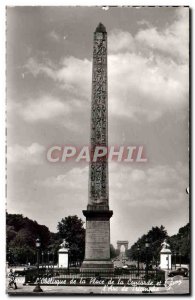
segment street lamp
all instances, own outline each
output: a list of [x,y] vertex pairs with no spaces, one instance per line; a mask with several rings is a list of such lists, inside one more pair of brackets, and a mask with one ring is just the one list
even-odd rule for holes
[[179,258],[180,268],[181,266],[181,252],[179,252]]
[[26,260],[26,264],[28,267],[29,263],[29,251],[27,251]]
[[53,267],[54,269],[54,251],[52,251],[52,257]]
[[49,268],[49,258],[50,252],[49,251],[47,252],[48,256],[48,270]]
[[147,286],[148,280],[148,249],[150,245],[149,241],[146,237],[145,243],[146,253],[146,266],[145,270],[146,274],[146,288],[141,292],[144,293],[152,293],[151,290],[150,291],[148,284]]
[[38,239],[37,237],[36,242],[37,258],[37,283],[33,291],[34,292],[43,292],[43,290],[41,289],[39,281],[40,281],[39,278],[39,252],[41,244],[39,237]]
[[177,253],[175,252],[174,254],[173,252],[175,264],[175,270],[176,268],[176,259]]
[[44,253],[43,250],[41,254],[42,256],[42,267],[43,269],[44,261]]
[[147,238],[145,241],[146,255],[146,282],[148,282],[148,251],[149,245],[150,247],[149,241]]
[[138,245],[137,249],[138,255],[137,260],[138,258],[137,266],[138,264],[138,278],[139,276],[139,265],[140,251],[140,246]]

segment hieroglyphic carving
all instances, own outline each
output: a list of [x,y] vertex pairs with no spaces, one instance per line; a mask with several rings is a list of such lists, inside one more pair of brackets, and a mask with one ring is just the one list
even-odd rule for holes
[[[91,152],[94,153],[95,147],[98,146],[107,146],[107,139],[108,141],[107,132],[107,67],[107,32],[95,32],[94,35],[93,60],[93,67],[92,90],[92,97],[91,120]],[[89,195],[89,204],[101,204],[108,205],[108,168],[107,157],[106,157],[96,162],[90,162]]]

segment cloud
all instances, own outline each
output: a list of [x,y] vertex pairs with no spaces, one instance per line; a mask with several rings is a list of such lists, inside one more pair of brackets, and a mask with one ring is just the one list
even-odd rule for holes
[[29,146],[24,146],[16,144],[7,148],[7,157],[8,163],[14,163],[18,164],[18,166],[25,164],[32,165],[39,165],[43,163],[44,159],[44,157],[45,147],[37,143],[33,143]]
[[186,201],[185,196],[185,190],[188,185],[188,176],[187,169],[183,165],[179,163],[174,167],[166,165],[159,165],[152,167],[139,169],[139,168],[128,166],[121,164],[112,163],[110,167],[110,195],[113,202],[117,201],[117,199],[120,199],[120,204],[126,207],[126,209],[133,207],[139,208],[150,207],[160,209],[162,209],[162,215],[168,210],[174,209],[174,205],[178,207]]
[[135,44],[133,36],[128,32],[121,31],[117,30],[118,31],[114,30],[116,31],[112,31],[108,38],[109,39],[108,48],[108,52],[110,53],[114,53],[126,51],[134,51],[135,49]]
[[147,20],[143,19],[144,20],[137,21],[137,24],[141,26],[147,27],[151,27],[150,21],[149,23]]
[[[168,112],[173,112],[184,109],[187,104],[189,84],[188,47],[188,9],[181,8],[176,10],[175,20],[170,24],[161,30],[151,26],[145,30],[140,29],[137,34],[133,37],[131,33],[126,31],[116,30],[112,31],[108,38],[109,55],[108,56],[108,82],[109,110],[111,115],[129,118],[137,122],[154,122]],[[66,91],[67,97],[78,99],[77,104],[81,112],[85,110],[83,99],[88,105],[91,94],[91,83],[92,63],[87,59],[81,59],[74,57],[66,57],[60,61],[60,63],[55,65],[49,61],[40,64],[35,58],[30,58],[26,65],[29,72],[35,77],[43,75],[53,80],[54,84],[59,88]],[[55,109],[61,111],[60,106]]]
[[19,111],[24,120],[28,122],[41,121],[49,120],[61,115],[65,115],[69,113],[70,111],[69,105],[66,102],[62,103],[59,99],[49,96],[45,96],[35,99],[28,99],[27,103],[23,104],[25,105],[20,106]]
[[[119,205],[118,200],[120,198],[120,205],[129,209],[134,206],[142,208],[145,207],[156,207],[165,211],[177,204],[185,201],[184,197],[186,188],[188,185],[188,175],[187,170],[181,163],[177,163],[175,167],[173,167],[166,165],[159,165],[141,169],[135,166],[112,162],[109,166],[109,175],[110,197],[117,207]],[[59,188],[65,190],[73,195],[76,193],[86,194],[88,183],[88,166],[84,167],[76,167],[70,170],[65,173],[49,177],[40,182],[37,183],[50,189],[56,189],[57,192]]]
[[40,74],[46,74],[47,76],[52,78],[55,79],[54,75],[55,73],[55,65],[51,62],[53,61],[49,60],[39,63],[35,58],[31,57],[32,58],[29,58],[27,62],[24,66],[25,69],[35,77],[36,77]]
[[[188,65],[178,65],[174,60],[165,60],[158,56],[153,56],[152,54],[148,57],[134,53],[127,52],[108,55],[108,66],[109,108],[112,115],[125,116],[139,122],[143,119],[150,122],[159,119],[164,113],[180,108],[187,103],[188,95]],[[82,60],[71,57],[64,60],[63,66],[57,71],[48,66],[37,65],[36,62],[31,70],[35,77],[42,73],[58,82],[59,87],[66,90],[70,98],[77,97],[76,103],[78,107],[85,109],[85,104],[89,103],[89,99],[91,94],[91,63],[87,60]],[[40,116],[43,120],[44,116],[53,117],[58,113],[68,113],[69,108],[57,100],[51,101],[44,100],[39,104],[35,104],[29,105],[29,108],[24,109],[24,114],[29,112],[30,120],[37,117],[31,112],[41,105],[45,103],[46,107],[45,111],[40,112]],[[48,110],[52,113],[45,114]],[[52,103],[54,104],[53,110]]]
[[[153,226],[159,226],[163,224],[171,235],[179,230],[177,229],[188,222],[188,197],[185,190],[189,183],[188,167],[180,163],[171,166],[163,164],[163,165],[150,166],[126,165],[112,162],[109,167],[110,201],[110,208],[114,211],[114,215],[111,221],[111,234],[117,241],[117,235],[122,239],[126,239],[130,241],[130,244],[135,242],[137,238],[146,233]],[[121,233],[121,228],[123,229]]]
[[110,55],[108,60],[109,80],[109,93],[110,111],[114,114],[131,118],[137,121],[141,121],[142,119],[150,121],[155,121],[165,113],[183,107],[183,105],[187,104],[188,94],[188,67],[184,65],[179,66],[173,61],[169,61],[169,63],[157,56],[154,61],[152,57],[149,58],[132,53],[122,53],[124,54]]
[[64,174],[60,174],[56,176],[52,176],[47,178],[38,184],[45,186],[45,187],[54,189],[57,188],[63,188],[67,190],[72,190],[73,194],[76,192],[76,193],[83,192],[81,193],[86,193],[87,189],[88,169],[89,170],[88,166],[87,166],[83,168],[76,167],[68,171]]
[[[188,186],[188,170],[183,164],[178,163],[174,166],[166,165],[148,166],[142,167],[132,164],[124,164],[112,162],[109,165],[109,201],[110,209],[114,210],[114,215],[111,219],[111,237],[112,241],[116,241],[119,236],[123,239],[128,239],[132,244],[141,235],[145,233],[153,226],[165,225],[168,230],[172,232],[176,232],[180,226],[186,222],[188,199],[186,195],[186,186]],[[67,207],[68,213],[72,214],[76,211],[82,218],[81,210],[86,207],[88,196],[88,166],[84,167],[77,166],[66,172],[60,173],[55,176],[50,176],[44,179],[36,180],[35,185],[37,185],[47,192],[52,195],[52,199],[57,199],[55,206],[60,207],[59,215],[65,204]]]
[[[25,134],[32,131],[35,124],[37,133],[40,139],[42,139],[42,133],[46,125],[49,131],[55,131],[57,126],[59,128],[58,137],[62,135],[60,139],[64,141],[64,133],[62,131],[66,132],[66,138],[72,140],[72,133],[76,134],[77,138],[82,134],[84,129],[88,134],[89,120],[89,112],[90,114],[89,104],[82,99],[72,98],[73,97],[65,95],[60,100],[60,97],[56,97],[49,95],[43,95],[32,98],[24,98],[23,102],[19,102],[9,101],[7,105],[7,127],[10,131],[11,134],[15,132],[15,125],[18,121],[20,126],[21,123],[22,129],[26,128]],[[49,146],[54,137],[47,141]],[[85,121],[85,125],[81,127],[81,123]],[[26,135],[22,141],[26,141]],[[31,134],[27,134],[29,139]],[[88,137],[87,140],[88,143]]]
[[54,30],[52,30],[48,35],[49,38],[55,42],[59,42],[61,39],[60,35]]
[[189,47],[189,8],[178,8],[176,11],[176,20],[168,27],[161,31],[155,28],[155,27],[139,31],[135,38],[139,42],[148,47],[154,50],[157,50],[163,53],[170,55],[170,56],[182,61],[182,63],[188,61],[189,55],[188,49]]
[[50,60],[44,63],[40,63],[34,58],[30,58],[25,66],[28,71],[35,77],[41,74],[43,74],[52,79],[57,83],[59,87],[76,96],[81,97],[90,98],[91,77],[92,71],[92,65],[90,61],[86,59],[79,59],[75,57],[65,57],[58,66],[54,65]]

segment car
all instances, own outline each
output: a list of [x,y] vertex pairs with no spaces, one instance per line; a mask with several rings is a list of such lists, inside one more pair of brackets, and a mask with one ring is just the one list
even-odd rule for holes
[[37,270],[37,266],[33,265],[28,266],[30,265],[28,265],[23,269],[28,270]]
[[180,268],[179,268],[175,270],[170,271],[168,274],[169,277],[173,277],[177,275],[180,275],[185,277],[188,276],[189,270],[186,268],[182,267]]
[[124,269],[128,269],[128,265],[123,265],[122,268]]
[[128,268],[132,270],[133,270],[137,269],[136,265],[128,265]]

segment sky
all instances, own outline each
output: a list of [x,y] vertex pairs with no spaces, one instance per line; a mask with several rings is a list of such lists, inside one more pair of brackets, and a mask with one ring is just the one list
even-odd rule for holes
[[93,32],[100,21],[105,25],[108,33],[108,118],[109,130],[108,135],[109,145],[144,145],[148,163],[135,163],[109,162],[109,204],[114,213],[111,219],[111,241],[115,247],[117,240],[128,240],[130,245],[154,226],[164,225],[170,235],[177,233],[178,229],[189,221],[189,199],[185,189],[189,186],[188,131],[189,101],[189,23],[188,8],[165,7],[111,7],[107,9],[100,7],[7,7],[7,173],[7,209],[9,213],[19,213],[47,226],[55,232],[58,223],[63,217],[76,214],[85,221],[82,210],[86,208],[88,200],[88,164],[84,162],[77,163],[73,161],[52,164],[46,160],[47,149],[53,145],[74,145],[79,147],[89,144],[92,66]]

